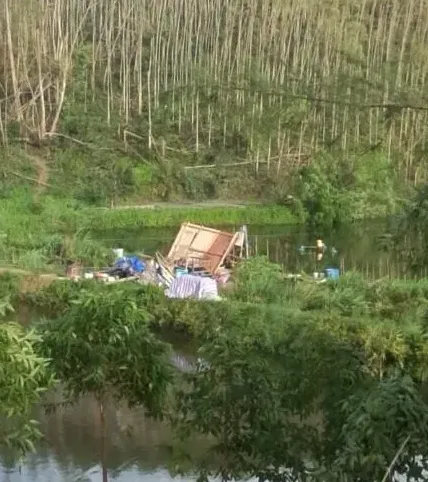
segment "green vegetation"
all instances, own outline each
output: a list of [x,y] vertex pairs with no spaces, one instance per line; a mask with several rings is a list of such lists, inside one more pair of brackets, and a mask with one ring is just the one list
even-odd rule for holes
[[392,235],[388,240],[388,247],[396,250],[402,256],[406,259],[408,265],[416,272],[428,266],[428,254],[426,249],[428,241],[428,185],[424,185],[419,188],[414,198],[407,203],[404,209],[394,221],[392,228]]
[[[211,313],[211,329],[207,323],[202,331],[200,355],[211,363],[186,377],[190,387],[178,394],[178,426],[186,431],[196,429],[219,440],[214,450],[220,455],[219,475],[241,477],[251,475],[267,480],[295,481],[300,480],[316,481],[393,480],[393,472],[417,471],[415,454],[426,455],[425,445],[428,410],[426,391],[426,346],[428,295],[428,281],[410,282],[379,281],[370,284],[357,274],[346,275],[339,281],[319,285],[299,283],[281,287],[281,273],[276,267],[267,265],[271,279],[270,289],[247,275],[254,269],[251,261],[240,273],[251,287],[233,294],[235,299],[258,298],[256,304],[226,304]],[[260,269],[263,261],[258,260],[255,268]]]
[[40,342],[40,338],[33,330],[25,331],[20,325],[10,322],[6,322],[5,318],[10,314],[9,295],[11,284],[2,280],[0,288],[0,421],[0,446],[5,446],[13,453],[24,454],[29,450],[34,450],[34,442],[39,438],[40,434],[38,423],[31,418],[33,406],[39,402],[43,393],[53,385],[53,379],[50,375],[48,367],[48,359],[38,356],[36,345]]
[[251,205],[247,206],[195,208],[191,206],[187,207],[143,209],[107,210],[101,212],[91,209],[80,212],[77,220],[73,220],[76,226],[84,226],[88,229],[104,230],[105,229],[145,227],[177,227],[183,222],[191,222],[201,224],[228,226],[238,227],[243,224],[250,224],[285,225],[301,223],[304,218],[301,213],[294,214],[290,208],[272,205]]
[[[214,441],[205,459],[192,460],[200,474],[216,473],[225,478],[251,476],[283,481],[307,480],[311,482],[369,480],[392,480],[393,472],[417,471],[416,455],[425,456],[428,421],[427,376],[427,343],[428,281],[367,281],[360,275],[351,273],[323,284],[286,280],[281,269],[261,257],[243,263],[237,271],[234,288],[223,302],[168,301],[158,287],[131,285],[125,286],[80,284],[57,282],[25,299],[41,308],[62,313],[59,320],[43,326],[44,338],[61,350],[59,339],[68,339],[65,320],[74,320],[69,342],[64,341],[71,357],[81,333],[83,345],[75,353],[91,353],[94,360],[113,349],[105,347],[110,337],[118,337],[128,323],[116,307],[122,303],[133,313],[143,309],[147,321],[140,326],[145,334],[149,322],[156,333],[160,327],[181,331],[193,337],[199,346],[200,366],[195,373],[183,374],[184,380],[175,387],[171,416],[178,437],[184,439],[195,432],[207,435]],[[87,341],[93,320],[105,318],[110,311],[119,321],[109,330],[94,329],[93,335],[103,346],[94,353]],[[91,363],[81,366],[91,384]],[[61,371],[65,383],[74,377]]]
[[347,223],[362,219],[369,219],[379,217],[385,217],[394,212],[399,208],[397,185],[394,183],[391,163],[387,158],[371,153],[364,153],[359,158],[349,159],[350,165],[342,159],[336,160],[332,157],[325,155],[318,157],[307,167],[301,169],[299,179],[296,183],[296,195],[298,200],[311,223],[316,225],[331,226],[336,224]]
[[108,479],[106,464],[105,440],[107,436],[104,409],[107,400],[112,397],[117,402],[124,400],[132,406],[143,405],[149,415],[159,417],[162,413],[168,387],[172,379],[172,372],[168,358],[168,345],[159,340],[150,332],[147,322],[148,314],[137,307],[133,298],[118,290],[109,293],[108,299],[105,299],[105,292],[95,290],[89,291],[82,290],[70,309],[59,319],[45,323],[38,327],[43,340],[40,346],[41,353],[50,359],[52,368],[64,385],[64,393],[73,401],[78,401],[81,396],[89,393],[96,398],[99,410],[101,433],[101,460],[104,482]]
[[63,267],[67,259],[78,261],[87,266],[102,267],[111,263],[112,252],[94,239],[93,232],[110,229],[127,228],[178,227],[184,221],[214,225],[230,226],[234,228],[246,223],[280,225],[303,223],[304,215],[292,206],[262,205],[233,206],[229,208],[221,207],[206,207],[200,208],[191,206],[141,209],[137,208],[111,210],[85,206],[75,201],[60,201],[51,196],[45,196],[35,205],[29,191],[19,190],[0,201],[0,266],[13,266],[33,271],[42,270],[54,271]]
[[[216,474],[224,478],[252,476],[270,480],[289,481],[305,480],[309,482],[371,480],[393,481],[393,472],[407,473],[418,469],[416,456],[427,456],[428,401],[426,387],[428,361],[427,353],[428,280],[402,281],[381,280],[370,282],[354,272],[323,284],[285,279],[283,269],[261,257],[242,262],[236,272],[233,287],[223,301],[168,300],[159,287],[134,284],[104,285],[88,281],[80,283],[57,281],[40,291],[23,296],[20,301],[49,313],[50,321],[35,325],[41,340],[34,345],[41,355],[49,357],[51,368],[73,398],[89,391],[99,398],[111,395],[145,407],[155,415],[167,411],[180,441],[196,433],[207,436],[211,443],[205,458],[193,460],[194,468],[203,475]],[[172,377],[166,357],[168,347],[160,338],[165,328],[184,332],[199,346],[197,371]],[[193,454],[187,454],[187,468]]]
[[205,199],[258,200],[281,203],[293,194],[316,222],[330,223],[385,214],[396,208],[397,200],[416,184],[426,181],[427,108],[425,95],[427,58],[426,45],[428,7],[426,2],[381,0],[330,2],[271,1],[257,0],[235,2],[210,0],[201,5],[199,0],[146,2],[89,1],[84,3],[62,0],[55,7],[32,0],[6,1],[0,40],[5,52],[0,63],[0,83],[3,101],[0,111],[0,190],[3,195],[24,184],[34,186],[34,202],[40,201],[46,193],[56,198],[97,205]]
[[[144,398],[144,404],[149,413],[159,415],[163,399],[166,393],[165,387],[170,380],[170,374],[165,363],[168,353],[167,346],[159,340],[149,331],[147,322],[149,315],[135,304],[135,299],[127,293],[117,290],[110,290],[108,299],[105,299],[105,290],[94,288],[90,291],[80,289],[78,297],[67,312],[58,319],[46,322],[38,326],[38,330],[43,336],[42,348],[44,355],[50,359],[55,371],[65,383],[65,391],[72,400],[76,400],[85,393],[94,394],[99,402],[103,402],[104,397],[111,396],[118,400],[124,399],[131,404],[141,403]],[[138,378],[129,376],[138,372]]]
[[[230,316],[235,315],[245,324],[249,319],[264,320],[263,323],[274,324],[286,315],[298,319],[321,313],[335,313],[342,317],[360,316],[375,320],[387,320],[407,325],[424,321],[425,311],[428,307],[428,281],[424,279],[415,281],[395,280],[379,280],[369,282],[357,273],[347,273],[336,282],[330,281],[324,284],[318,284],[308,281],[285,280],[282,268],[262,258],[254,258],[239,265],[234,283],[234,288],[225,294],[227,302],[200,302],[189,300],[168,300],[157,286],[148,286],[129,283],[120,288],[134,298],[138,306],[149,314],[149,322],[156,327],[167,327],[186,332],[198,338],[220,325],[227,329]],[[74,283],[57,280],[38,292],[26,293],[21,296],[21,301],[54,317],[68,311],[79,298],[82,292],[91,289],[103,290],[107,293],[116,293],[117,285],[99,285],[90,280]]]

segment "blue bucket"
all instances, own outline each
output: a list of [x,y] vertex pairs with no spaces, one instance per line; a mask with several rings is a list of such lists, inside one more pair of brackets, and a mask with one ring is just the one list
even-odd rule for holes
[[337,280],[339,278],[340,274],[340,273],[339,269],[331,268],[326,268],[325,271],[326,277],[329,279]]

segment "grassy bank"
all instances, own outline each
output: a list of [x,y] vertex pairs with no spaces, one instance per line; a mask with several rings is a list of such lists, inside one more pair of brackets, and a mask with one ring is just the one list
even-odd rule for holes
[[[324,284],[317,284],[307,281],[294,282],[283,278],[283,269],[262,257],[251,259],[241,264],[235,274],[233,288],[223,293],[225,302],[202,302],[190,300],[170,300],[165,297],[162,290],[155,286],[146,286],[130,283],[119,285],[102,285],[89,281],[74,283],[55,281],[47,285],[42,282],[38,288],[28,289],[20,294],[21,302],[56,316],[67,310],[72,302],[79,297],[82,290],[104,290],[107,297],[109,290],[123,290],[133,295],[138,304],[150,313],[153,327],[168,327],[200,338],[220,326],[227,327],[230,319],[239,315],[243,323],[260,323],[265,325],[278,324],[280,319],[303,319],[320,316],[368,320],[378,323],[388,322],[392,325],[406,329],[412,325],[423,324],[428,310],[428,280],[385,280],[369,281],[360,274],[352,272],[343,275],[336,281],[329,281]],[[0,277],[0,292],[18,293],[25,277],[6,275]]]
[[133,227],[176,227],[186,221],[204,224],[230,226],[235,226],[243,223],[261,225],[290,225],[304,222],[304,216],[301,212],[293,211],[292,207],[269,204],[255,204],[221,203],[165,205],[159,204],[114,209],[89,207],[85,205],[69,199],[59,199],[48,196],[43,197],[37,204],[33,203],[31,193],[27,191],[17,191],[16,194],[0,201],[1,232],[14,235],[18,232],[25,237],[36,234],[42,230],[47,233],[67,232],[71,233],[80,230],[100,230]]
[[236,227],[243,224],[266,225],[288,225],[301,224],[304,218],[291,212],[290,208],[276,205],[252,205],[213,207],[208,205],[195,208],[191,205],[174,208],[158,206],[152,209],[146,209],[132,208],[124,210],[107,209],[102,211],[91,209],[82,212],[77,218],[74,225],[77,228],[81,227],[98,230],[133,227],[159,228],[168,227],[177,227],[183,222],[190,222],[199,224],[216,225]]
[[243,224],[270,225],[286,225],[302,223],[305,217],[286,206],[249,204],[247,205],[209,204],[165,206],[160,205],[122,209],[95,208],[66,199],[61,200],[48,196],[41,197],[38,203],[34,203],[31,191],[21,190],[0,201],[0,266],[12,266],[25,269],[50,271],[63,262],[65,258],[78,260],[90,266],[105,266],[109,261],[110,251],[96,240],[96,236],[91,236],[91,232],[117,229],[152,228],[178,228],[182,222],[190,222],[214,226],[219,225],[234,229]]

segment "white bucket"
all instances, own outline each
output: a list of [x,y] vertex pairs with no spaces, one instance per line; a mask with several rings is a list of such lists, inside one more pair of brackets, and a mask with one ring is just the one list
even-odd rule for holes
[[120,248],[116,248],[118,249],[113,249],[113,251],[116,257],[116,259],[119,259],[123,257],[124,255],[124,249]]

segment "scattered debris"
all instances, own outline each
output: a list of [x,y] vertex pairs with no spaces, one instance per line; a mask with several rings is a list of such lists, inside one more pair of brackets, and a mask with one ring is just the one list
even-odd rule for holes
[[164,287],[166,296],[173,298],[222,299],[218,296],[218,285],[226,284],[230,280],[231,271],[235,263],[249,254],[247,227],[243,226],[238,232],[230,233],[199,225],[183,223],[166,257],[157,252],[153,258],[148,257],[144,259],[135,255],[126,255],[121,248],[114,249],[117,259],[112,267],[98,271],[84,271],[82,266],[77,263],[71,263],[67,268],[67,277],[72,280],[85,279],[92,279],[108,283],[116,283],[128,281],[135,281],[144,284],[154,284]]

